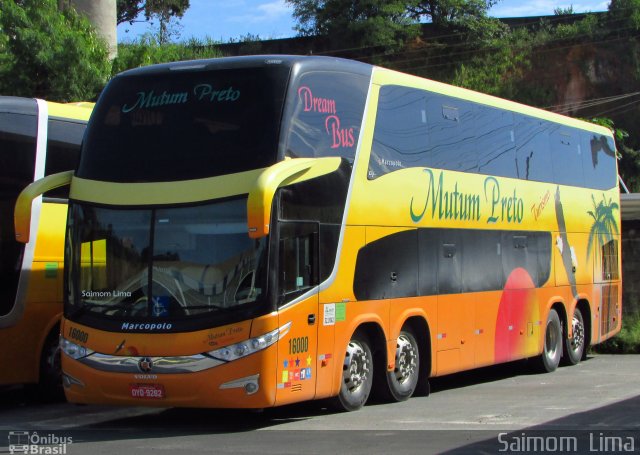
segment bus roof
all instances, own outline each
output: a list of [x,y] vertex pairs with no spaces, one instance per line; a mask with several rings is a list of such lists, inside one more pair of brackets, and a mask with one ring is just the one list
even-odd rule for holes
[[350,72],[369,76],[374,66],[357,61],[334,57],[316,56],[272,55],[257,55],[253,56],[225,57],[200,60],[196,60],[159,64],[128,70],[118,75],[128,76],[165,73],[169,71],[208,70],[220,70],[230,68],[255,67],[271,65],[283,65],[298,68],[303,71],[314,70],[328,70]]
[[[49,116],[82,121],[87,121],[94,107],[94,103],[87,102],[69,103],[64,104],[55,102],[47,101],[48,112]],[[8,96],[0,96],[0,112],[5,113],[28,115],[37,115],[37,105],[35,99],[31,98]]]

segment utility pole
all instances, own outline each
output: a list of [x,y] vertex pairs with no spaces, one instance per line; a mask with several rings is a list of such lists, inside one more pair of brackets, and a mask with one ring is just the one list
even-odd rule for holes
[[117,55],[117,15],[116,0],[59,0],[60,7],[71,6],[80,14],[85,15],[94,26],[97,32],[107,43],[109,52],[109,58],[114,59]]

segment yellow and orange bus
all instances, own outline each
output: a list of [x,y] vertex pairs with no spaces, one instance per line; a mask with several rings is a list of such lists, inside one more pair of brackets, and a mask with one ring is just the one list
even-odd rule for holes
[[44,397],[61,393],[60,359],[57,351],[63,292],[63,257],[67,206],[68,188],[59,188],[34,201],[32,222],[29,228],[33,234],[33,240],[26,245],[15,240],[13,217],[14,206],[20,191],[35,180],[76,166],[83,134],[93,105],[89,103],[62,104],[33,99],[1,96],[0,101],[0,174],[1,189],[0,204],[0,252],[2,272],[2,282],[0,302],[0,363],[5,366],[0,375],[0,385],[17,384],[39,384]]
[[110,81],[90,119],[78,169],[46,178],[24,191],[16,207],[16,235],[25,241],[30,199],[44,190],[70,183],[70,212],[67,225],[65,305],[61,337],[66,395],[71,402],[163,406],[261,408],[326,397],[346,411],[364,406],[371,393],[395,402],[428,391],[428,378],[517,359],[533,358],[543,371],[553,371],[559,363],[578,364],[588,345],[602,341],[620,330],[621,302],[619,204],[615,145],[608,129],[478,93],[352,61],[324,57],[256,56],[165,64],[125,72]]

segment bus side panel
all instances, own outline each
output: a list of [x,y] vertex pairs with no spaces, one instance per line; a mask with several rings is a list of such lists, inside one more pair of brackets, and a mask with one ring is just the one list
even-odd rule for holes
[[64,237],[67,205],[46,203],[42,205],[33,264],[27,265],[30,269],[27,291],[24,297],[26,303],[24,315],[16,326],[0,330],[0,364],[7,366],[0,375],[0,384],[29,383],[38,382],[42,346],[51,329],[60,318],[62,309],[63,259]]

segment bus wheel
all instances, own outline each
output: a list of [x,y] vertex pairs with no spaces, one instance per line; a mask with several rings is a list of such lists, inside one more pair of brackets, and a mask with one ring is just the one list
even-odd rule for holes
[[574,313],[572,320],[572,337],[570,338],[567,336],[564,341],[564,347],[563,364],[570,365],[575,365],[579,363],[582,358],[584,352],[586,340],[584,320],[580,310],[576,307]]
[[343,364],[343,370],[340,390],[338,396],[334,399],[334,404],[338,409],[348,411],[354,411],[360,409],[366,402],[369,396],[371,390],[373,379],[373,357],[368,338],[362,334],[356,332],[348,344]]
[[40,371],[40,378],[38,386],[38,394],[41,400],[46,401],[58,401],[64,398],[62,383],[61,354],[59,343],[59,331],[53,330],[47,338],[44,344],[41,356]]
[[386,401],[404,401],[412,396],[416,388],[418,381],[420,364],[418,343],[410,330],[402,330],[397,339],[395,358],[395,367],[393,371],[384,371],[385,381],[378,381],[379,388],[376,391],[378,396]]
[[538,369],[543,372],[552,372],[558,367],[562,353],[563,345],[562,329],[560,319],[555,309],[550,309],[546,325],[543,352],[538,358],[537,365]]

